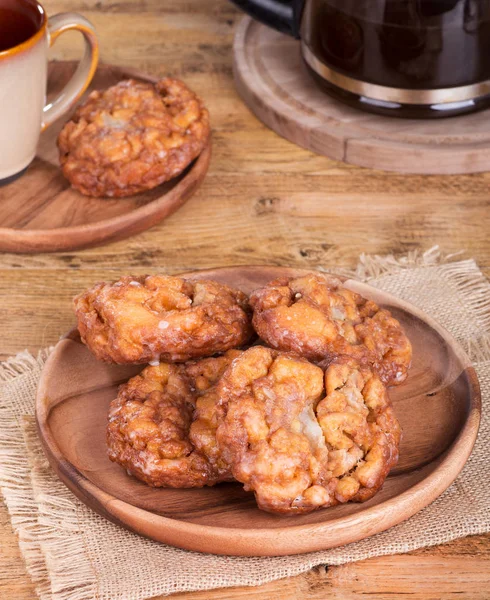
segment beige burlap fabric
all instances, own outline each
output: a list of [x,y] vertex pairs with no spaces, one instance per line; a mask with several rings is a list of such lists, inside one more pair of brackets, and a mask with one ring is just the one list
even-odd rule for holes
[[[490,432],[490,286],[473,261],[446,262],[433,251],[421,256],[408,256],[403,259],[363,257],[357,271],[357,276],[416,305],[436,319],[453,334],[472,357],[482,386],[484,413],[479,439],[472,455],[460,477],[438,500],[406,522],[362,542],[323,552],[286,557],[266,558],[225,557],[187,552],[141,538],[109,523],[79,502],[54,475],[43,456],[33,423],[34,394],[46,353],[41,353],[36,359],[25,352],[0,366],[0,484],[28,570],[42,599],[65,600],[138,600],[160,594],[241,585],[257,585],[276,579],[300,573],[320,564],[334,565],[380,555],[399,553],[490,530],[490,498],[486,484],[490,477],[487,445]],[[10,578],[13,574],[4,569],[0,559],[0,578]]]

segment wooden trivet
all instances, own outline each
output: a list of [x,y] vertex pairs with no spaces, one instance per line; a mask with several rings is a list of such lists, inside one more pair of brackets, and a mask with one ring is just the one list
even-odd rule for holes
[[361,166],[405,173],[430,174],[460,174],[490,170],[490,110],[448,119],[425,120],[403,119],[375,115],[352,108],[333,99],[320,90],[302,63],[298,41],[254,21],[245,16],[237,28],[234,45],[234,69],[236,86],[242,98],[256,116],[278,134],[303,147],[333,159]]
[[[18,179],[0,188],[0,251],[26,253],[74,250],[121,239],[141,232],[153,226],[171,214],[187,201],[199,187],[207,173],[211,154],[211,144],[207,146],[193,164],[179,177],[150,191],[128,198],[116,199],[87,197],[72,189],[60,170],[56,142],[58,134],[69,114],[50,127],[41,135],[37,155],[27,172]],[[131,78],[154,82],[156,79],[137,71],[129,70],[110,65],[99,65],[95,76],[87,92],[108,87],[123,79]],[[59,91],[74,72],[77,62],[61,61],[49,64],[48,90],[53,93]]]

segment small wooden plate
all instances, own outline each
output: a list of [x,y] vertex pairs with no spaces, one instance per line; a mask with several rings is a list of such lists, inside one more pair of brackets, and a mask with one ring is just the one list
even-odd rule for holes
[[[402,323],[414,347],[413,367],[406,382],[390,392],[404,435],[398,464],[379,493],[367,503],[338,506],[301,516],[283,517],[262,512],[257,508],[252,494],[244,492],[240,484],[228,483],[209,488],[189,490],[153,489],[126,474],[125,470],[110,461],[106,454],[105,431],[108,406],[117,393],[117,386],[142,368],[113,366],[98,362],[81,342],[76,330],[58,343],[43,372],[36,399],[37,423],[45,452],[61,480],[88,506],[111,521],[150,538],[190,550],[229,555],[286,555],[330,548],[359,540],[384,530],[408,518],[437,498],[456,478],[470,455],[477,435],[481,410],[478,380],[468,358],[453,338],[435,322],[414,307],[370,286],[347,279],[346,286],[387,307]],[[306,272],[276,267],[236,267],[189,273],[195,279],[214,279],[237,287],[247,292],[279,276]]]
[[[149,191],[132,197],[117,199],[87,197],[72,189],[60,170],[56,142],[57,137],[69,114],[48,128],[41,136],[36,157],[25,174],[13,182],[0,188],[0,251],[29,253],[74,250],[98,245],[137,234],[153,226],[171,214],[186,202],[200,186],[207,172],[211,155],[211,142],[207,145],[198,158],[178,177]],[[140,72],[109,65],[99,65],[88,92],[109,87],[124,79],[132,78],[152,82],[158,80]],[[74,72],[77,64],[69,60],[49,63],[48,90],[53,94],[58,92]]]

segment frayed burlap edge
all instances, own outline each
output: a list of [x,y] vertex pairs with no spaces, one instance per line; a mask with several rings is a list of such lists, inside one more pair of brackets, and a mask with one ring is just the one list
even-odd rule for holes
[[[51,590],[46,563],[40,544],[40,534],[37,516],[38,508],[33,492],[30,469],[26,456],[25,447],[20,425],[8,408],[7,401],[3,396],[0,389],[0,427],[2,431],[0,450],[0,489],[8,509],[13,529],[17,536],[21,552],[24,558],[27,570],[35,586],[36,592],[42,600],[51,598]],[[36,359],[27,350],[6,361],[0,365],[0,385],[41,368],[49,354],[49,350],[40,351]],[[9,573],[0,573],[0,577],[7,578]]]
[[[38,510],[39,535],[46,566],[50,577],[52,597],[58,600],[84,600],[98,597],[96,573],[85,548],[83,527],[79,518],[78,503],[68,488],[60,481],[56,481],[53,487],[52,471],[42,449],[34,417],[24,417],[22,425],[24,441],[27,448],[33,491]],[[61,569],[59,556],[73,558],[68,567],[65,561]]]
[[461,260],[464,251],[459,251],[455,253],[445,254],[436,245],[423,252],[416,249],[403,256],[387,255],[373,255],[361,254],[356,269],[352,270],[344,269],[338,270],[326,268],[319,269],[328,272],[334,272],[366,282],[370,282],[392,276],[403,270],[418,268],[429,268],[445,265],[446,269],[440,273],[445,278],[447,284],[463,297],[467,305],[479,320],[482,330],[482,336],[477,339],[472,339],[467,342],[466,350],[472,362],[484,362],[490,360],[490,284],[478,267],[477,263],[472,259]]
[[[48,485],[43,475],[48,467],[38,439],[34,417],[25,417],[19,422],[9,407],[10,399],[3,395],[1,385],[20,377],[40,373],[52,349],[41,350],[35,358],[26,350],[0,364],[0,429],[2,433],[0,448],[0,489],[9,512],[13,529],[17,536],[27,571],[41,600],[50,600],[54,597],[60,600],[83,600],[95,597],[96,577],[84,549],[84,543],[72,494],[60,481],[54,490],[51,480]],[[60,571],[56,557],[60,554],[73,557],[72,569]],[[0,573],[0,578],[8,580],[8,573]],[[26,447],[32,451],[26,453]]]
[[466,304],[477,318],[482,329],[481,337],[468,340],[466,350],[472,362],[484,362],[490,360],[490,284],[473,259],[461,260],[462,251],[451,254],[443,254],[437,245],[424,252],[415,250],[401,257],[390,255],[382,256],[361,254],[356,270],[352,272],[352,276],[362,281],[367,282],[392,276],[403,270],[424,267],[430,268],[445,265],[445,269],[439,273],[450,287],[463,298]]
[[28,374],[33,370],[37,368],[42,368],[53,348],[51,347],[39,351],[37,357],[32,356],[32,354],[26,350],[23,351],[5,361],[0,363],[0,383],[6,383],[20,376]]
[[464,251],[450,254],[443,254],[438,245],[436,245],[423,252],[417,249],[413,250],[402,256],[396,256],[392,254],[386,255],[368,255],[364,253],[361,254],[356,269],[352,272],[355,277],[362,281],[367,281],[396,273],[401,270],[417,268],[418,267],[431,267],[443,265],[459,260]]

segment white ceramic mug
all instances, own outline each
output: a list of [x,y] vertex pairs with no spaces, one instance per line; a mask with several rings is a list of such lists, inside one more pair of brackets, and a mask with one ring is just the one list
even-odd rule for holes
[[[98,60],[98,45],[95,31],[90,22],[80,15],[73,13],[58,14],[48,20],[45,10],[36,0],[0,0],[0,37],[4,28],[4,45],[9,46],[9,40],[15,45],[5,48],[0,45],[0,184],[8,182],[24,172],[34,158],[40,133],[59,117],[73,106],[87,88],[95,72]],[[83,34],[85,42],[85,52],[74,75],[55,100],[46,105],[48,50],[60,34],[69,30],[77,30]]]

